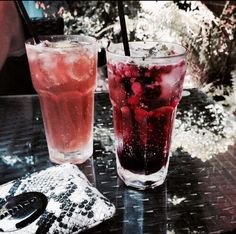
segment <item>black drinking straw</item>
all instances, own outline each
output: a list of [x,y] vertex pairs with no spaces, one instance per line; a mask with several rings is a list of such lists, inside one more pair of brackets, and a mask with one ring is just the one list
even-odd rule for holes
[[24,6],[22,1],[20,0],[16,0],[14,1],[24,20],[28,28],[28,29],[36,44],[39,44],[40,42],[40,41],[36,32],[33,27],[32,23]]
[[123,4],[122,0],[118,0],[118,9],[120,22],[122,38],[123,40],[124,51],[126,56],[130,56],[130,51],[128,41],[126,25],[125,20],[124,13]]

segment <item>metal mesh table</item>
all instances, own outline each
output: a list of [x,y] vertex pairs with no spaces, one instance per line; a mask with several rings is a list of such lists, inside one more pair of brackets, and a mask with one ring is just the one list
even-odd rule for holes
[[[116,205],[116,213],[113,218],[90,230],[85,233],[146,233],[210,233],[214,234],[221,233],[236,233],[236,145],[229,146],[227,151],[219,154],[204,162],[197,157],[193,157],[180,148],[175,149],[171,158],[167,180],[163,185],[153,190],[141,191],[126,187],[116,174],[112,114],[108,93],[97,93],[95,104],[94,147],[93,157],[84,164],[79,166],[94,185]],[[35,94],[35,96],[18,96],[0,97],[0,185],[31,172],[37,171],[55,165],[48,160],[48,152],[38,98]],[[214,105],[213,101],[197,90],[189,90],[190,95],[182,99],[177,115],[177,119],[184,121],[187,112],[195,108],[196,112],[195,119],[201,114],[202,108],[209,104]],[[215,117],[205,111],[205,120],[210,128],[214,129],[213,123]]]

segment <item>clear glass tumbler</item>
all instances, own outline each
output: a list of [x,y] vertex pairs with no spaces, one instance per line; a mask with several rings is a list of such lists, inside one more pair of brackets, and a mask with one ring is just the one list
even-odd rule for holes
[[117,171],[120,178],[124,181],[126,185],[136,187],[140,189],[153,188],[163,183],[166,177],[168,169],[171,138],[175,116],[177,106],[182,96],[182,92],[187,63],[187,50],[182,46],[177,44],[164,42],[131,42],[130,45],[131,56],[124,56],[123,44],[111,44],[107,50],[107,58],[109,89],[110,98],[113,108],[113,112],[115,136]]
[[94,93],[96,86],[97,52],[97,48],[96,39],[86,36],[66,35],[60,36],[43,36],[39,38],[41,43],[36,45],[32,39],[26,41],[26,48],[33,84],[39,96],[49,153],[51,161],[58,163],[70,162],[76,164],[82,163],[88,159],[93,153],[93,129],[94,107]]

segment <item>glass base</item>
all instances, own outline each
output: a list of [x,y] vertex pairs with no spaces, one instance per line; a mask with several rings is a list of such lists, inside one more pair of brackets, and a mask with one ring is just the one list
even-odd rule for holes
[[121,166],[117,156],[116,155],[117,172],[119,176],[124,182],[127,186],[130,186],[138,189],[143,190],[151,188],[152,189],[163,184],[167,175],[168,170],[169,158],[168,159],[167,164],[161,168],[158,172],[149,175],[137,174],[125,169]]
[[73,152],[69,152],[63,153],[65,152],[60,152],[56,150],[49,147],[49,157],[52,162],[59,164],[65,163],[80,164],[84,163],[88,158],[92,156],[93,152],[93,147],[86,148],[86,150]]

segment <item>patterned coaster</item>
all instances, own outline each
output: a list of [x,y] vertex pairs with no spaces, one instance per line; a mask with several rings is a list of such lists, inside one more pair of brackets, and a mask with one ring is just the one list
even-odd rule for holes
[[53,167],[28,175],[24,177],[0,186],[0,209],[8,199],[13,196],[15,196],[24,192],[40,192],[46,195],[48,199],[48,204],[43,214],[35,221],[26,227],[13,232],[16,234],[38,233],[42,234],[47,233],[61,233],[65,234],[70,233],[78,233],[88,229],[97,225],[103,221],[112,217],[115,212],[115,206],[94,187],[89,182],[83,173],[79,169],[77,166],[70,164],[65,164]]

